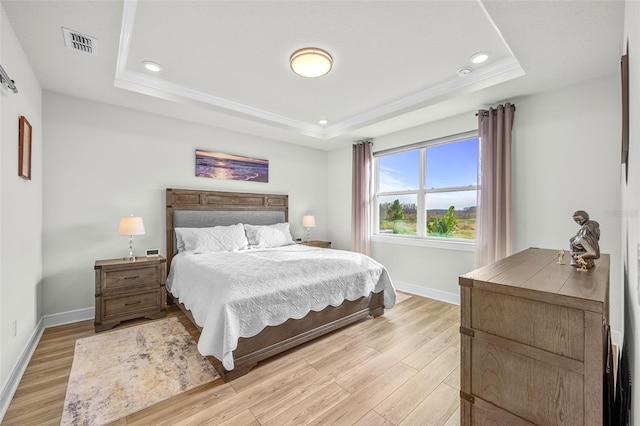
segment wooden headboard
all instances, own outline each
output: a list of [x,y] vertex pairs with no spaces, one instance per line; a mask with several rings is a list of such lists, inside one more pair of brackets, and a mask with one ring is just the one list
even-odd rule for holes
[[[166,188],[166,248],[167,266],[170,267],[172,259],[176,252],[174,228],[178,226],[193,227],[202,227],[243,223],[258,225],[269,224],[288,221],[288,195],[278,194],[269,194],[178,189]],[[214,212],[209,214],[205,212]]]

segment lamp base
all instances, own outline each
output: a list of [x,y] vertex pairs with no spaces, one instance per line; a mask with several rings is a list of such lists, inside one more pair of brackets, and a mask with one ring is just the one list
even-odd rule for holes
[[136,259],[133,253],[133,235],[130,235],[129,240],[129,246],[128,261],[135,262]]

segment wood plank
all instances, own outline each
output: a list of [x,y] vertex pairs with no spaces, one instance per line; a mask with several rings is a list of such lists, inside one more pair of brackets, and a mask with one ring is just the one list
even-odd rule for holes
[[441,425],[445,423],[458,408],[459,404],[456,398],[458,395],[458,391],[442,382],[435,390],[424,399],[400,424],[401,426],[418,424],[423,425]]
[[459,404],[458,406],[454,412],[444,424],[443,426],[459,426],[461,422],[460,423],[461,413],[461,408]]
[[422,370],[444,351],[451,347],[458,347],[460,343],[459,337],[459,326],[455,323],[434,338],[429,340],[423,345],[402,359],[402,362],[418,370]]
[[361,418],[358,422],[354,423],[354,426],[393,426],[393,424],[385,419],[374,411],[369,411],[366,415]]
[[[399,424],[415,409],[421,404],[423,400],[437,388],[459,364],[459,347],[455,346],[451,346],[444,351],[440,355],[374,408],[376,412],[394,424]],[[457,397],[459,392],[455,391],[453,398],[454,408],[458,405]],[[451,413],[448,413],[443,422],[448,418]]]
[[411,353],[421,346],[427,341],[426,337],[420,335],[416,335],[407,338],[397,345],[394,350],[390,350],[371,358],[357,367],[343,374],[336,378],[336,382],[349,392],[354,393],[361,389],[369,386],[376,381],[381,372],[380,365],[391,366],[399,363],[405,357],[407,353]]
[[449,375],[443,382],[456,389],[460,390],[460,379],[461,369],[459,365],[454,371],[452,371]]
[[417,371],[401,363],[398,363],[379,373],[375,380],[365,387],[359,389],[353,393],[347,398],[337,404],[329,411],[309,424],[311,425],[342,424],[352,424],[356,422],[385,398],[413,376]]
[[333,378],[329,375],[323,374],[316,371],[315,374],[311,374],[307,376],[302,380],[294,382],[286,388],[272,394],[253,405],[250,406],[251,411],[262,424],[270,421],[274,418],[281,415],[285,412],[292,409],[323,387],[333,383]]
[[335,383],[331,383],[325,386],[274,418],[263,424],[269,426],[278,426],[308,424],[325,413],[330,410],[336,405],[351,395]]
[[231,426],[241,425],[246,426],[260,426],[261,423],[256,419],[250,410],[246,410],[227,421],[221,423],[213,422],[214,421],[209,422],[199,423],[201,425],[208,425]]

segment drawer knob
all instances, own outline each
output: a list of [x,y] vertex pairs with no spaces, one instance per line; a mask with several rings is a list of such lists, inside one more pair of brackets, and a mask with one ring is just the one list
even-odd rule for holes
[[127,277],[123,278],[126,280],[131,279],[135,279],[139,278],[139,275],[135,276]]
[[125,303],[125,306],[128,306],[140,304],[141,302],[139,299],[138,301],[131,303]]

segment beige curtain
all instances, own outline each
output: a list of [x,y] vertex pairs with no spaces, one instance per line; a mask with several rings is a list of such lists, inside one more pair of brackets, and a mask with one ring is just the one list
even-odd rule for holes
[[511,176],[511,145],[515,106],[509,103],[485,110],[481,110],[477,113],[480,144],[479,154],[478,201],[476,224],[476,243],[475,266],[479,267],[490,264],[511,254],[512,250],[512,220],[511,205],[512,201]]
[[371,141],[359,141],[353,145],[352,168],[352,210],[351,233],[351,242],[352,250],[370,255],[370,218],[371,214],[370,210],[372,165],[371,154]]

